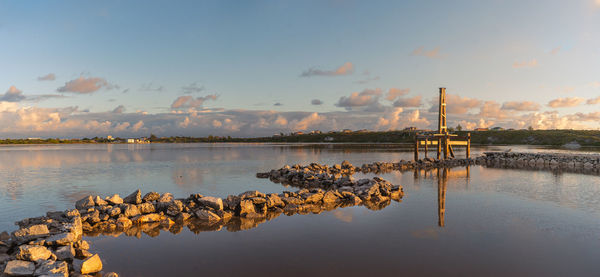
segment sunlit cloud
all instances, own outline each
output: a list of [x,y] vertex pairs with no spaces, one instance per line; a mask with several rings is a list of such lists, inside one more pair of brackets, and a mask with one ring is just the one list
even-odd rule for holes
[[580,104],[585,100],[579,97],[566,97],[564,98],[558,98],[550,101],[548,104],[549,107],[555,108],[572,107],[580,105]]
[[537,111],[540,109],[540,105],[537,103],[529,101],[521,101],[523,102],[515,101],[508,101],[510,102],[505,102],[501,105],[503,110],[525,111]]
[[354,71],[354,67],[352,63],[351,62],[347,62],[345,63],[339,67],[333,70],[323,70],[311,68],[303,72],[300,76],[302,77],[323,76],[338,76],[349,75],[353,73]]
[[182,87],[182,91],[187,94],[197,93],[201,92],[205,90],[205,87],[203,86],[199,86],[196,81],[190,84],[190,85]]
[[108,83],[105,79],[96,77],[86,78],[82,76],[78,78],[67,82],[66,82],[64,86],[58,88],[57,91],[60,92],[66,92],[86,94],[92,93],[97,91],[102,88],[110,89],[114,87],[114,86]]
[[[454,114],[466,114],[471,110],[480,107],[483,101],[477,99],[466,97],[462,97],[458,95],[452,94],[447,94],[446,97],[447,109],[447,113]],[[432,105],[429,111],[432,112],[437,112],[439,107],[438,103],[439,99],[434,97],[430,102]]]
[[204,103],[206,101],[211,100],[215,100],[219,97],[213,93],[212,95],[208,95],[203,97],[199,97],[195,98],[191,96],[181,96],[176,99],[171,105],[172,110],[173,109],[190,108],[196,108],[201,107]]
[[349,96],[345,96],[341,97],[335,105],[338,107],[342,107],[348,109],[346,110],[351,110],[352,108],[369,106],[378,103],[379,98],[382,94],[382,90],[378,88],[374,89],[366,89],[361,92],[354,92]]
[[40,81],[52,81],[56,79],[56,77],[54,73],[49,73],[49,74],[42,76],[38,77],[37,80]]
[[[550,54],[554,55],[558,54],[561,50],[561,47],[555,47],[557,48],[553,48],[550,52]],[[597,0],[599,1],[600,1],[600,0]]]
[[386,98],[386,100],[390,101],[394,101],[395,100],[399,97],[407,95],[410,91],[410,89],[406,88],[407,89],[390,88],[387,93]]
[[121,113],[125,112],[126,109],[125,108],[123,105],[120,105],[116,107],[112,112],[113,113]]
[[538,66],[538,61],[535,59],[531,59],[533,60],[525,61],[517,61],[513,63],[512,67],[515,68],[532,68]]
[[8,90],[1,96],[0,97],[0,101],[14,102],[18,102],[25,99],[26,98],[22,93],[22,91],[18,89],[14,86],[10,86]]
[[441,56],[440,51],[440,47],[435,47],[434,49],[430,50],[425,50],[425,46],[421,46],[413,50],[411,54],[414,56],[422,56],[430,58],[440,58]]
[[410,98],[398,98],[393,104],[393,106],[398,107],[417,107],[421,106],[421,102],[422,96],[418,95]]

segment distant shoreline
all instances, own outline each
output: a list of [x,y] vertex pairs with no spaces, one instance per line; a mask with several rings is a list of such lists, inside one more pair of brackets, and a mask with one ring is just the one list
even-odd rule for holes
[[[242,138],[213,136],[203,137],[185,137],[181,136],[163,137],[150,136],[146,138],[129,139],[125,138],[117,138],[111,139],[105,138],[63,139],[52,138],[44,139],[39,138],[29,139],[6,139],[0,140],[1,145],[15,144],[19,145],[34,144],[117,144],[158,143],[413,143],[415,134],[421,131],[390,131],[380,132],[360,131],[358,132],[337,132],[306,134],[300,134],[280,135],[268,137]],[[472,145],[526,145],[563,146],[574,149],[584,146],[600,146],[600,130],[496,130],[494,131],[457,131],[456,134],[461,135],[471,134]]]

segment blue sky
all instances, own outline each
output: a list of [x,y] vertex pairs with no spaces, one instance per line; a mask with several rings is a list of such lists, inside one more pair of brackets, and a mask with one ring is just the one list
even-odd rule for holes
[[[256,136],[305,129],[398,129],[410,126],[433,129],[435,117],[430,108],[440,86],[447,86],[454,109],[450,109],[449,122],[470,128],[496,126],[519,128],[598,128],[600,97],[600,8],[599,0],[559,1],[177,1],[0,1],[0,61],[0,93],[6,91],[0,102],[0,137],[123,135],[146,135],[151,132],[163,135],[223,135]],[[311,100],[320,100],[321,105],[312,105]]]

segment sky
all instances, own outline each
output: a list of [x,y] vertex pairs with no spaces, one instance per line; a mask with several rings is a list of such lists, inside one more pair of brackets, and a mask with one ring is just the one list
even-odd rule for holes
[[448,126],[460,125],[465,129],[488,127],[551,129],[600,129],[600,0],[378,1],[150,1],[0,1],[0,138],[46,137],[75,138],[113,135],[123,137],[146,136],[152,133],[159,136],[268,136],[281,132],[352,129],[395,130],[413,126],[423,129],[436,129],[438,87],[446,87],[448,95]]

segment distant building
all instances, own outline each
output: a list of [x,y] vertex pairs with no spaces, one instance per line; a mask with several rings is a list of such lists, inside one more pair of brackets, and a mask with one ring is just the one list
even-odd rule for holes
[[350,133],[354,132],[350,129],[346,129],[342,130],[342,133]]
[[309,133],[311,134],[319,134],[323,133],[319,130],[314,130]]
[[129,138],[128,140],[127,138],[127,143],[135,143],[135,139],[131,138]]
[[292,133],[292,135],[301,135],[305,134],[301,131],[297,131],[297,132]]
[[324,138],[324,141],[329,142],[334,141],[334,139],[335,138],[328,136]]
[[107,140],[111,141],[115,139],[110,135],[108,135],[107,138]]
[[128,138],[127,141],[127,143],[134,144],[146,144],[151,142],[146,139],[148,138],[138,138],[140,139],[132,138]]
[[474,131],[489,131],[489,128],[475,128]]
[[406,131],[416,131],[417,129],[418,128],[414,127],[410,126],[412,127],[407,127],[402,130]]

